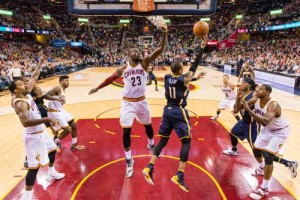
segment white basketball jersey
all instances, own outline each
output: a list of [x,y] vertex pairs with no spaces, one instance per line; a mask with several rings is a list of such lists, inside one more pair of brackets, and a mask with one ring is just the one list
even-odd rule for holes
[[125,97],[132,98],[136,98],[140,97],[145,96],[145,93],[147,81],[147,74],[140,63],[135,67],[131,67],[128,62],[128,65],[123,74],[124,86],[123,96]]
[[[48,109],[50,109],[58,111],[63,111],[63,104],[59,101],[49,100],[48,107]],[[65,99],[65,94],[62,88],[60,88],[61,90],[61,94],[60,96],[56,95],[54,96],[62,99]]]
[[232,100],[236,98],[236,93],[234,89],[233,90],[230,88],[230,84],[229,84],[225,87],[224,87],[223,83],[221,87],[223,94],[224,92],[225,98],[225,99],[230,100]]
[[[31,119],[41,119],[41,117],[40,112],[36,104],[30,94],[27,94],[27,99],[16,98],[13,103],[14,106],[14,108],[17,101],[22,101],[26,102],[29,106],[28,118]],[[34,133],[43,131],[43,125],[42,124],[38,125],[29,127],[25,127],[24,129],[24,133]]]
[[[281,115],[279,117],[275,118],[266,126],[263,128],[270,130],[276,130],[284,128],[288,126],[288,124],[286,120],[282,117],[282,112]],[[266,105],[265,104],[264,108],[261,108],[260,103],[260,99],[258,99],[255,104],[255,108],[254,111],[255,113],[260,115],[263,116],[267,113],[267,109],[268,105],[272,102],[274,102],[275,101],[270,99]]]

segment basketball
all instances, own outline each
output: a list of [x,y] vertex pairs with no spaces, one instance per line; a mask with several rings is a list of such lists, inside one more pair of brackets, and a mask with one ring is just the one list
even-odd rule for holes
[[202,37],[207,35],[209,31],[209,25],[205,22],[201,21],[199,21],[195,23],[193,27],[193,33],[198,37]]

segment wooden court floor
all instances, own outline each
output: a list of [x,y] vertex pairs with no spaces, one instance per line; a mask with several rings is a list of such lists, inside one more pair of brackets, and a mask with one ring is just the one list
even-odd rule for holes
[[[95,94],[91,96],[88,95],[89,90],[98,84],[107,76],[111,74],[114,70],[113,68],[90,68],[70,75],[70,87],[66,90],[67,100],[67,105],[64,107],[77,119],[89,119],[94,118],[101,114],[101,118],[115,118],[119,117],[120,100],[122,96],[122,88],[111,85],[99,91]],[[14,111],[10,106],[10,95],[0,96],[0,120],[1,124],[0,129],[0,159],[1,163],[0,168],[0,199],[9,191],[24,177],[26,170],[22,170],[24,155],[24,149],[21,137],[22,127],[20,122]],[[222,73],[205,68],[200,69],[208,72],[207,77],[193,83],[193,89],[190,93],[187,108],[192,110],[199,116],[211,116],[215,113],[218,103],[222,96],[220,88],[213,87],[211,84],[216,84],[221,83]],[[279,102],[283,109],[283,114],[287,119],[291,126],[292,134],[285,145],[285,153],[284,155],[287,159],[300,161],[299,130],[300,124],[299,120],[300,116],[300,97],[295,95],[274,89],[271,96]],[[287,169],[276,163],[273,176],[289,191],[294,194],[297,199],[300,199],[300,181],[298,176],[296,179],[291,179]],[[161,117],[162,113],[162,107],[156,105],[165,104],[163,83],[159,81],[159,92],[154,91],[154,85],[147,86],[146,96],[150,105],[151,113],[153,117]],[[235,121],[228,110],[222,112],[218,121],[229,129],[234,125]],[[56,78],[40,84],[44,92],[47,91],[52,87],[58,84],[58,79]],[[161,77],[169,71],[155,71],[156,77]],[[236,77],[231,77],[231,81],[236,82]],[[116,109],[116,112],[105,112],[112,109]],[[241,143],[249,150],[247,143]]]

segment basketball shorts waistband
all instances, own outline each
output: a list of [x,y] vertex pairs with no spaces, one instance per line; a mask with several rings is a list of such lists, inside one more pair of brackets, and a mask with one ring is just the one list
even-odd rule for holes
[[30,135],[43,133],[43,131],[39,131],[31,133],[27,133],[25,134],[30,134]]
[[48,109],[48,112],[60,112],[62,111],[52,109]]
[[138,102],[143,100],[147,98],[144,96],[140,96],[142,97],[135,98],[123,97],[123,100],[130,102]]

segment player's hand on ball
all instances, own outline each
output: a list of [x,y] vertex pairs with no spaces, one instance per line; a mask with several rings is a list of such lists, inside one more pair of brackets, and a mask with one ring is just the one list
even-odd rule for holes
[[97,92],[99,89],[98,87],[94,87],[96,88],[92,88],[89,93],[89,95],[90,95]]

